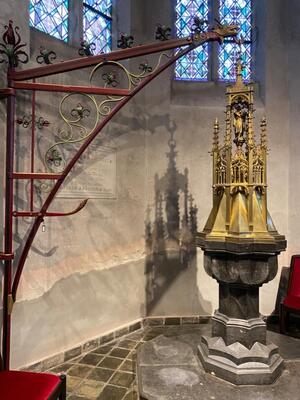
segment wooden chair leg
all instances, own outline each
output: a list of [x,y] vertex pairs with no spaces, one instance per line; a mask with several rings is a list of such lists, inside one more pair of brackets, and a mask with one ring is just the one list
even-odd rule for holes
[[280,333],[285,334],[287,329],[287,323],[288,313],[283,303],[282,305],[281,303],[280,308]]
[[66,376],[64,375],[60,375],[61,383],[61,388],[62,386],[61,392],[59,396],[59,400],[66,400]]

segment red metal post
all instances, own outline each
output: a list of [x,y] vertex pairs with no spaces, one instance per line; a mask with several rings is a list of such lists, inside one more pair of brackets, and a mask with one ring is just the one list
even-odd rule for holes
[[[35,172],[34,171],[34,162],[35,138],[35,122],[36,118],[35,113],[35,107],[36,97],[35,90],[33,90],[32,93],[32,109],[31,114],[32,112],[31,121],[31,129],[32,127],[31,134],[31,173]],[[31,179],[30,184],[30,210],[33,211],[34,199],[34,181],[35,180]],[[33,83],[35,83],[35,79],[33,79]]]
[[[4,250],[8,255],[13,253],[13,184],[12,174],[14,167],[14,147],[15,125],[15,94],[9,94],[7,98],[7,127],[6,146],[5,197],[5,211],[4,232],[5,236],[4,243]],[[5,260],[3,300],[3,337],[2,344],[3,366],[5,370],[8,370],[10,365],[10,346],[12,299],[12,259]],[[13,82],[9,80],[8,83],[9,88],[13,86]]]

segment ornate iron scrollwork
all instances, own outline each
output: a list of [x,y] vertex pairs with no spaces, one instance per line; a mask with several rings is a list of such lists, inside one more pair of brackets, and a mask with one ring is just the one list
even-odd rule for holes
[[5,31],[2,38],[4,43],[0,43],[1,48],[0,49],[0,54],[3,57],[0,59],[0,63],[4,62],[8,63],[10,67],[17,67],[21,63],[27,63],[29,59],[28,55],[25,51],[20,49],[25,47],[27,43],[21,43],[21,38],[19,32],[19,27],[17,26],[13,29],[13,20],[9,20],[9,25],[5,25]]
[[[83,102],[79,103],[68,110],[67,103],[75,96],[79,94],[71,93],[64,96],[60,103],[59,108],[60,115],[65,125],[66,126],[57,133],[58,140],[49,147],[44,156],[44,164],[47,169],[52,172],[61,172],[64,168],[68,157],[69,145],[79,143],[86,139],[92,132],[99,122],[100,118],[104,118],[110,114],[114,105],[125,98],[122,96],[116,96],[108,95],[99,104],[93,95],[82,94],[86,101],[92,104],[89,108]],[[164,57],[169,58],[171,55],[163,53],[159,57],[155,67],[150,66],[147,60],[140,64],[138,73],[133,73],[128,70],[119,62],[109,61],[102,62],[94,67],[90,75],[90,82],[96,78],[96,74],[103,69],[105,72],[99,74],[104,82],[104,87],[115,87],[121,83],[121,74],[125,80],[125,87],[129,91],[138,85],[141,81],[149,76],[157,70],[160,66]],[[45,182],[41,182],[39,186],[39,191],[48,191],[50,187]],[[84,118],[92,119],[92,126],[82,122]],[[108,70],[109,66],[112,69]]]

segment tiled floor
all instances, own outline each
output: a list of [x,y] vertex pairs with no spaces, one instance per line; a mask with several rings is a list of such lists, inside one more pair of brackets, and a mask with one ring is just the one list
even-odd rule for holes
[[135,378],[135,368],[136,350],[141,343],[154,337],[145,330],[140,330],[135,332],[108,344],[95,349],[88,353],[70,360],[49,370],[48,372],[59,373],[65,373],[67,376],[67,386],[68,400],[138,400]]
[[[201,334],[209,334],[211,329],[210,324],[203,324],[189,328],[170,326],[150,326],[130,334],[106,345],[101,346],[85,354],[68,361],[51,369],[49,372],[58,373],[65,373],[67,376],[67,384],[68,400],[138,400],[136,384],[135,366],[136,362],[136,351],[141,344],[156,337],[161,334],[173,336],[183,329],[198,329]],[[269,331],[268,335],[273,342],[281,348],[282,355],[285,359],[294,358],[299,359],[300,349],[297,341],[297,352],[295,346],[295,339],[287,336],[283,336]]]

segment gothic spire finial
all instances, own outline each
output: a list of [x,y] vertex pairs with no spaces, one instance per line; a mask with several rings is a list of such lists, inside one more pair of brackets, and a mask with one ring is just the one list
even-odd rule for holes
[[240,38],[236,38],[235,41],[239,49],[238,48],[238,53],[236,65],[236,85],[243,85],[243,74],[244,66],[242,60],[242,44],[244,43],[244,39],[243,36],[240,36]]
[[214,127],[213,144],[212,152],[213,151],[218,151],[219,145],[219,125],[218,118],[215,119]]
[[261,126],[261,146],[262,148],[266,148],[267,146],[267,139],[266,128],[267,126],[266,117],[264,116],[261,121],[260,128]]

